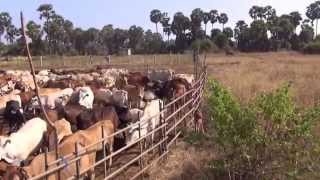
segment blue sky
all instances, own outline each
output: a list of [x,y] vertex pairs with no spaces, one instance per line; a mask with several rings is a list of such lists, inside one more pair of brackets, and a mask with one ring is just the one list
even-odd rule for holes
[[220,12],[224,12],[228,14],[229,20],[228,26],[234,27],[235,22],[242,19],[249,23],[250,19],[248,14],[249,8],[253,5],[270,5],[276,8],[278,14],[288,13],[297,10],[304,15],[307,6],[315,0],[156,0],[158,1],[152,0],[0,0],[0,12],[7,11],[13,18],[13,22],[17,25],[19,25],[19,13],[22,9],[27,20],[34,20],[37,22],[41,22],[39,19],[39,14],[36,10],[39,5],[45,3],[53,4],[55,11],[73,22],[75,26],[84,28],[93,27],[101,28],[107,24],[112,24],[116,27],[127,28],[134,24],[141,26],[145,29],[155,29],[154,24],[151,23],[149,19],[149,14],[151,10],[156,8],[162,11],[166,11],[172,17],[175,12],[182,11],[185,15],[189,15],[194,8],[200,8],[207,11],[212,9],[216,9]]

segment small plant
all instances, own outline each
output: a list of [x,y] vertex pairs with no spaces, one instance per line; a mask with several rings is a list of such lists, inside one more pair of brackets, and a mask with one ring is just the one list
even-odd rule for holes
[[319,177],[319,145],[315,138],[312,131],[312,127],[316,124],[320,114],[320,110],[317,108],[300,110],[296,108],[289,90],[290,86],[286,85],[270,93],[266,93],[258,96],[250,103],[246,105],[240,105],[230,92],[224,88],[216,81],[210,81],[207,93],[211,119],[216,131],[215,141],[220,149],[221,158],[211,162],[210,166],[215,174],[219,175],[218,179],[224,178],[231,179],[303,179],[307,177],[310,179],[315,179]]

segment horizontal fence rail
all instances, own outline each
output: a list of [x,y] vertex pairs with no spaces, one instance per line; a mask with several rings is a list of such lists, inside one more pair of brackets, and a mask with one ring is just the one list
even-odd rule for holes
[[[54,175],[60,179],[61,171],[65,170],[71,165],[76,165],[76,170],[74,175],[68,179],[78,179],[83,176],[89,171],[99,166],[103,165],[103,179],[111,179],[122,173],[137,161],[139,165],[139,169],[127,179],[136,179],[145,173],[153,164],[166,157],[172,146],[177,140],[182,133],[181,129],[186,128],[187,124],[191,124],[193,119],[193,113],[199,108],[201,104],[207,77],[206,69],[204,67],[198,79],[192,84],[192,88],[179,97],[159,108],[159,113],[154,117],[160,117],[160,125],[146,134],[141,136],[141,126],[151,121],[153,117],[149,119],[141,120],[124,128],[119,130],[113,134],[105,135],[102,127],[102,138],[98,141],[80,150],[79,151],[76,142],[75,147],[76,151],[52,162],[44,162],[47,171],[29,179],[33,180],[44,179]],[[139,138],[133,142],[113,152],[111,152],[107,155],[104,150],[106,150],[104,145],[109,139],[128,131],[134,128],[138,127],[139,134]],[[100,145],[104,147],[98,150],[103,150],[103,157],[81,171],[81,166],[80,159],[91,153],[95,153],[98,151],[91,149]],[[132,148],[135,148],[140,151],[136,153],[134,157],[130,157],[124,164],[118,167],[114,167],[110,163],[113,158],[123,155]],[[152,142],[146,143],[150,137],[155,137]],[[143,161],[147,159],[147,164]],[[110,168],[107,164],[112,166]],[[92,151],[88,151],[89,148]]]

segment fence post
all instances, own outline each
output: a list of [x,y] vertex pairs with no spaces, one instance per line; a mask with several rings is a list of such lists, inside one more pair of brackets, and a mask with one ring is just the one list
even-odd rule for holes
[[[177,126],[176,123],[176,116],[180,113],[176,113],[176,102],[174,102],[173,105],[173,113],[175,113],[173,117],[174,121],[174,137],[175,137],[177,133],[176,126]],[[175,138],[175,146],[177,144],[177,140]]]
[[[161,101],[159,99],[159,109],[160,115],[159,113],[160,121],[160,126],[163,126],[164,123],[163,120],[162,112],[163,110]],[[165,142],[161,143],[160,146],[159,155],[161,156],[163,152],[164,154],[165,150]],[[161,136],[160,141],[162,141],[165,137],[165,127],[162,127],[161,130]]]
[[[48,148],[46,146],[45,151],[45,171],[48,171],[48,167],[49,169],[48,164],[48,155],[47,157],[48,152]],[[46,174],[45,179],[48,180],[48,175],[47,176]]]
[[154,62],[154,67],[156,64],[156,56],[155,54],[153,58]]
[[[106,155],[105,141],[104,128],[102,124],[101,128],[102,140],[103,155],[103,159],[105,159]],[[104,160],[104,179],[106,177],[107,173],[107,167],[106,160]],[[109,168],[111,168],[110,166]]]
[[40,66],[42,69],[43,65],[43,56],[41,54],[40,59]]
[[[77,160],[76,161],[76,179],[80,179],[80,162],[81,158]],[[75,151],[76,155],[75,158],[78,158],[79,157],[79,153],[78,144],[76,141],[75,146]]]
[[[144,169],[143,168],[143,160],[142,155],[143,149],[142,144],[142,140],[140,140],[139,143],[140,155],[139,162],[140,170]],[[138,118],[139,122],[138,126],[139,130],[139,140],[141,137],[141,125],[140,116],[140,112],[138,112]],[[143,173],[141,176],[141,179],[143,179]]]

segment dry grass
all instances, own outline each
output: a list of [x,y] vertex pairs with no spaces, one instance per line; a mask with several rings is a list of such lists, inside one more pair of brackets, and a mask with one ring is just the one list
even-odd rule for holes
[[245,54],[241,54],[237,56],[231,57],[211,56],[208,58],[209,70],[211,77],[220,81],[227,87],[231,89],[234,94],[239,98],[241,102],[246,102],[261,92],[269,91],[278,87],[282,84],[290,82],[292,85],[293,94],[297,103],[301,106],[311,106],[319,103],[320,93],[320,56],[308,56],[295,53],[282,52],[284,53]]
[[[223,54],[212,54],[208,56],[207,61],[209,73],[211,77],[220,81],[227,87],[229,87],[235,95],[239,98],[241,102],[246,102],[257,94],[265,91],[269,91],[278,87],[285,82],[292,82],[294,94],[297,103],[302,106],[311,106],[319,103],[320,97],[320,56],[316,55],[304,55],[293,52],[282,52],[278,53],[267,53],[237,54],[234,56],[226,56]],[[127,68],[131,70],[144,70],[150,68],[172,68],[179,72],[193,73],[192,60],[192,55],[188,55],[137,55],[129,57],[117,56],[112,56],[111,66]],[[39,57],[35,57],[34,60],[36,69],[51,68],[61,69],[62,68],[89,68],[97,65],[106,64],[105,58],[100,56],[92,58],[94,63],[90,64],[88,56],[81,56],[77,57],[65,57],[62,59],[59,57],[45,57],[43,61],[43,66],[40,67]],[[0,62],[0,69],[28,69],[27,63],[21,59],[8,62]]]
[[[292,83],[293,94],[298,105],[303,107],[312,106],[320,102],[320,55],[304,55],[292,52],[282,52],[280,53],[264,53],[238,54],[234,56],[226,56],[223,54],[212,54],[207,57],[208,70],[210,77],[219,80],[225,86],[229,88],[239,98],[241,102],[247,102],[261,92],[265,92],[277,88],[282,84],[288,82]],[[156,165],[150,172],[150,179],[169,179],[173,180],[180,179],[198,179],[203,175],[206,162],[214,157],[213,148],[208,149],[190,146],[181,141],[176,148],[169,155],[168,161],[164,164]],[[148,68],[172,68],[179,72],[193,73],[192,59],[192,55],[157,55],[155,61],[153,55],[147,55],[145,56],[119,57],[112,57],[112,65],[116,67],[124,67],[133,70],[144,70]],[[42,68],[89,68],[101,64],[106,64],[104,57],[94,57],[93,64],[88,61],[89,57],[65,57],[64,60],[50,57],[44,60],[44,64]],[[0,62],[0,68],[5,69],[24,69],[28,68],[26,62],[15,61],[9,62]],[[41,69],[40,65],[39,58],[35,58],[36,69]]]

